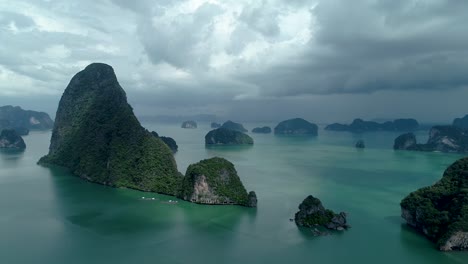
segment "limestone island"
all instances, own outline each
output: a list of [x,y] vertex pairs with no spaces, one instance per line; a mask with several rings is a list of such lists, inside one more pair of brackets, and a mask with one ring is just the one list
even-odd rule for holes
[[462,158],[451,165],[446,169],[441,180],[431,186],[422,188],[416,191],[411,193],[401,201],[401,206],[402,216],[410,226],[421,232],[432,241],[436,243],[439,250],[445,251],[458,250],[468,250],[468,158]]
[[468,115],[463,116],[465,117],[459,118],[454,119],[452,125],[456,127],[460,128],[464,130],[468,130]]
[[355,145],[355,147],[359,149],[363,149],[365,148],[365,144],[363,140],[358,140]]
[[254,142],[252,138],[248,135],[238,131],[222,128],[218,128],[207,133],[205,137],[205,144],[208,145],[252,145]]
[[26,145],[23,139],[16,131],[17,130],[9,129],[5,129],[1,131],[0,136],[0,149],[22,150],[26,149]]
[[272,132],[272,129],[269,127],[267,126],[263,126],[265,127],[257,127],[253,129],[252,128],[252,133],[259,133],[268,134]]
[[350,125],[337,123],[331,124],[325,127],[325,130],[336,131],[347,131],[357,133],[363,132],[380,131],[416,131],[419,127],[419,123],[414,119],[396,119],[393,121],[389,121],[382,123],[371,121],[365,121],[359,118],[354,120]]
[[257,207],[257,198],[255,192],[247,193],[232,163],[223,158],[215,157],[210,159],[206,159],[191,165],[187,169],[186,174],[183,180],[180,196],[181,199],[196,203],[205,204],[219,204],[240,205],[250,207]]
[[221,124],[214,122],[211,123],[211,128],[216,128],[214,129],[221,127]]
[[184,121],[181,126],[181,128],[189,129],[193,129],[197,128],[197,123],[195,121],[191,120],[187,121]]
[[318,127],[315,123],[311,123],[301,118],[293,118],[295,119],[291,119],[280,122],[274,129],[274,134],[281,135],[306,135],[317,136],[318,134]]
[[157,132],[153,131],[152,130],[151,134],[156,137],[160,139],[170,148],[173,153],[176,153],[178,150],[178,146],[175,140],[172,138],[171,137],[159,136]]
[[319,199],[310,195],[304,199],[304,200],[299,206],[299,211],[295,215],[294,221],[298,226],[305,227],[314,228],[313,232],[316,235],[324,235],[329,233],[321,231],[317,228],[319,227],[324,228],[332,230],[342,231],[351,227],[347,224],[346,213],[342,212],[338,214],[335,213],[331,210],[325,209]]
[[52,134],[49,154],[40,159],[39,163],[58,165],[70,169],[72,173],[86,180],[114,187],[124,187],[172,195],[176,195],[183,176],[178,171],[172,152],[161,139],[155,137],[141,126],[134,114],[132,108],[127,102],[126,94],[120,85],[111,66],[100,63],[92,63],[73,77],[64,92],[60,101]]
[[229,120],[222,124],[221,128],[228,129],[241,132],[248,132],[248,130],[244,128],[242,124],[233,122]]
[[0,131],[4,129],[14,129],[18,134],[23,136],[28,135],[30,130],[47,130],[53,128],[53,121],[47,113],[34,111],[30,110],[24,110],[18,106],[14,106],[8,105],[0,107]]
[[190,166],[185,177],[177,171],[177,166],[170,148],[176,141],[165,140],[155,132],[151,133],[141,126],[134,114],[132,108],[127,102],[126,94],[118,82],[112,67],[101,63],[92,63],[73,77],[64,92],[60,101],[53,130],[48,154],[40,159],[38,163],[44,165],[55,165],[67,168],[75,175],[88,181],[114,187],[123,187],[181,197],[189,197],[187,200],[199,202],[197,196],[186,196],[190,193],[190,188],[187,184],[193,179],[198,183],[197,179],[205,177],[208,190],[222,204],[236,204],[248,206],[256,205],[256,193],[247,194],[232,164],[224,159],[216,159],[204,161]]
[[454,126],[435,126],[430,129],[429,133],[429,137],[427,143],[423,144],[417,144],[416,136],[412,133],[403,134],[397,137],[394,142],[394,150],[432,151],[460,153],[468,152],[468,132],[458,127]]

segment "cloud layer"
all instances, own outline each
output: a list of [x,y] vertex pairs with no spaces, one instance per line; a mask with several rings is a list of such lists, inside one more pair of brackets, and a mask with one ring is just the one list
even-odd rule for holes
[[[50,1],[0,1],[0,99],[0,104],[16,97],[43,97],[58,98],[72,76],[90,62],[99,61],[111,64],[137,110],[149,115],[153,111],[163,114],[177,113],[214,112],[223,115],[231,115],[241,106],[245,109],[283,103],[296,112],[303,114],[308,107],[297,109],[297,105],[305,105],[310,102],[325,106],[326,102],[345,101],[336,107],[346,105],[346,98],[362,98],[363,105],[368,100],[378,100],[384,93],[392,94],[394,98],[417,94],[423,100],[436,100],[435,94],[445,94],[449,97],[466,93],[468,86],[468,35],[465,28],[468,21],[468,2],[463,0],[361,0],[355,1],[337,0],[297,1],[275,0],[250,0],[228,1],[213,0],[155,1],[146,0],[138,1],[111,0],[103,1]],[[335,118],[346,118],[337,113]],[[354,114],[361,113],[355,109]]]

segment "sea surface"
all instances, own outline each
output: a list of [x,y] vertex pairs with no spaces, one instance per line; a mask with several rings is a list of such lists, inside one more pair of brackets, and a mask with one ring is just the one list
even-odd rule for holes
[[[462,156],[453,154],[392,151],[393,140],[399,133],[386,132],[355,134],[320,130],[317,138],[279,136],[248,133],[254,138],[255,145],[251,147],[204,147],[204,136],[210,129],[208,124],[199,124],[199,129],[181,129],[178,124],[142,124],[150,130],[156,130],[160,135],[173,137],[179,146],[179,151],[175,156],[180,171],[184,173],[188,165],[202,159],[218,156],[226,158],[233,162],[247,190],[255,190],[259,200],[257,209],[234,206],[212,206],[192,204],[187,202],[167,203],[172,197],[126,189],[117,189],[86,182],[59,168],[48,168],[35,165],[39,158],[47,153],[51,132],[33,132],[24,138],[28,147],[24,153],[0,151],[0,263],[8,264],[37,263],[57,264],[108,263],[204,263],[306,263],[453,264],[468,264],[468,253],[458,252],[446,253],[437,251],[434,245],[424,237],[406,226],[400,215],[399,203],[409,192],[434,183],[440,178],[445,168]],[[323,237],[314,237],[310,230],[298,228],[290,219],[294,216],[300,202],[309,194],[319,197],[327,208],[348,213],[348,221],[353,226],[350,230]],[[364,139],[367,148],[359,151],[353,146],[358,139]],[[427,131],[417,132],[420,142],[427,138]],[[253,127],[273,124],[244,124],[250,131]],[[156,200],[141,200],[142,196]]]

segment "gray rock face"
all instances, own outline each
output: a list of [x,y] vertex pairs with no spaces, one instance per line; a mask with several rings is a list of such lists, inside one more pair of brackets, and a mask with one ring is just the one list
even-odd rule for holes
[[189,120],[190,121],[186,121],[182,123],[181,127],[184,128],[189,129],[193,129],[197,128],[197,123],[195,121]]
[[310,195],[299,205],[299,211],[295,215],[295,221],[298,226],[309,227],[314,227],[319,226],[334,230],[342,230],[346,229],[350,227],[347,222],[346,217],[346,213],[342,212],[336,215],[333,211],[324,208],[320,200]]
[[24,141],[20,135],[14,130],[10,129],[4,129],[0,134],[0,148],[7,149],[23,150],[27,147]]
[[403,150],[428,151],[451,152],[456,152],[461,153],[468,152],[468,132],[457,127],[453,126],[435,126],[431,128],[429,134],[429,138],[426,144],[417,144],[415,135],[411,133],[401,135],[395,139],[394,149]]
[[438,248],[442,251],[463,250],[468,250],[468,232],[463,232],[459,231],[450,236],[445,243]]

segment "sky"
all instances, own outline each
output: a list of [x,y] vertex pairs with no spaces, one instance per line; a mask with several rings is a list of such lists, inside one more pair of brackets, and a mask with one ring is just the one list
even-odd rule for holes
[[111,65],[133,108],[138,116],[211,114],[238,121],[278,121],[289,118],[302,117],[316,123],[350,122],[355,118],[373,119],[416,118],[422,122],[449,122],[468,113],[468,1],[464,0],[174,0],[101,0],[46,0],[14,1],[0,0],[0,105],[19,105],[26,109],[45,111],[54,116],[61,96],[71,78],[91,62],[102,62]]

